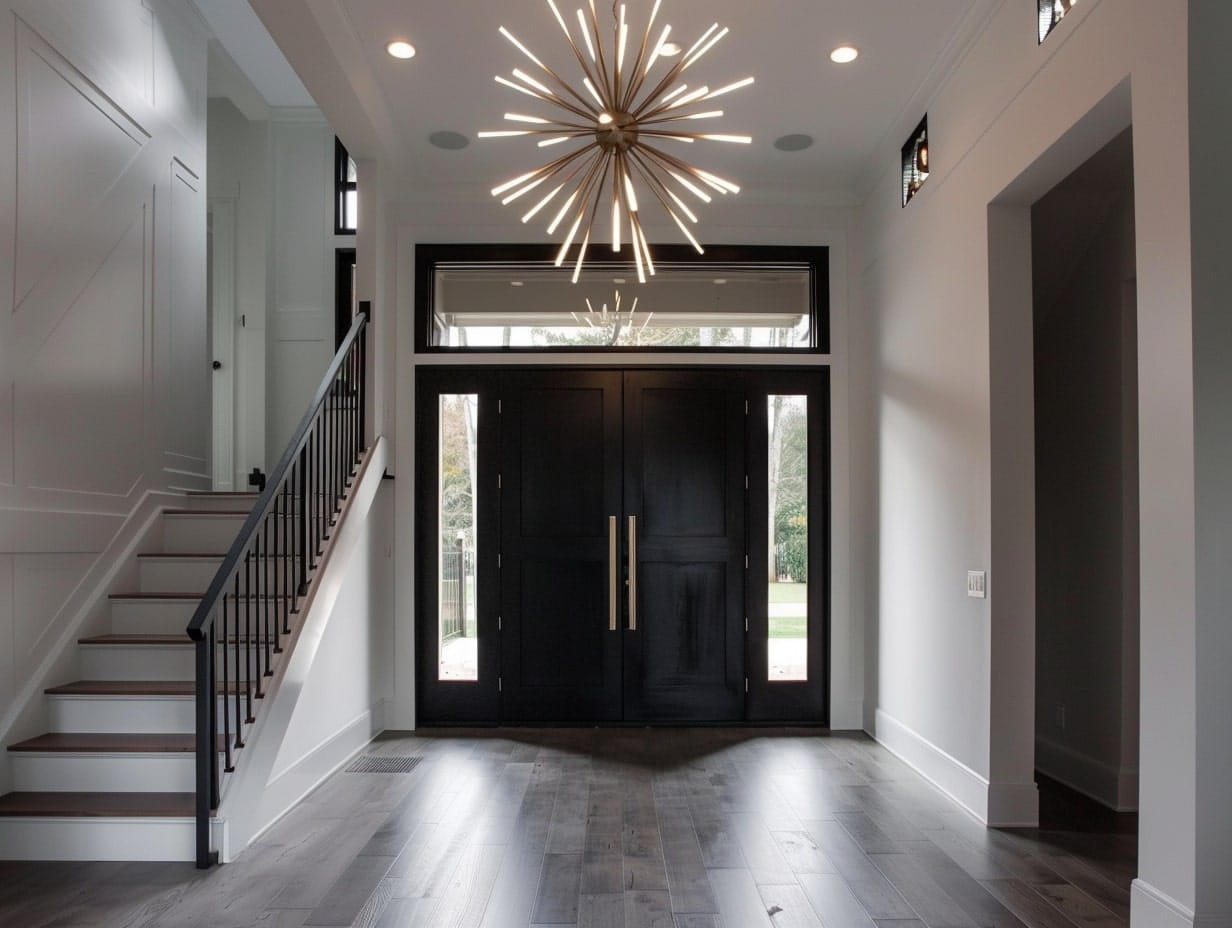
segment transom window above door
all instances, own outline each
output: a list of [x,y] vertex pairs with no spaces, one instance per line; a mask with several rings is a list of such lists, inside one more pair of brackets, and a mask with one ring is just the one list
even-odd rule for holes
[[555,266],[547,251],[537,246],[427,246],[417,248],[417,349],[421,351],[576,352],[640,351],[822,353],[828,349],[828,280],[825,248],[723,247],[706,258],[660,246],[656,274],[640,284],[634,266],[620,261],[589,263],[575,284],[570,273]]

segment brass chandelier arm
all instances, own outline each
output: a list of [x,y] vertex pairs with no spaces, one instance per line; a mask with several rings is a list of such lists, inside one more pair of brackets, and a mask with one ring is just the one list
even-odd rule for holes
[[601,81],[600,85],[605,91],[604,96],[606,101],[611,105],[615,102],[616,96],[614,89],[608,79],[608,71],[594,0],[589,0],[589,9],[599,77]]
[[654,172],[645,164],[639,156],[635,156],[634,160],[643,177],[663,208],[675,222],[690,243],[699,254],[704,254],[704,250],[687,226],[672,207],[664,198],[663,192],[677,201],[677,205],[688,214],[687,209]]
[[631,72],[632,77],[623,97],[619,102],[620,109],[627,112],[644,78],[642,67],[656,18],[661,5],[661,0],[656,0],[647,23]]
[[679,170],[685,171],[703,183],[724,193],[733,192],[738,192],[738,188],[734,190],[719,184],[715,184],[715,180],[723,180],[715,175],[697,168],[672,156],[661,150],[647,144],[642,144],[643,149]]

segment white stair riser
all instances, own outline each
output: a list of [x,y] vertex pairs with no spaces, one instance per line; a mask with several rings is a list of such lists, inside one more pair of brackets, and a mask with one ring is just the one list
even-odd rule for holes
[[[204,559],[193,558],[164,560],[149,558],[140,561],[140,593],[206,593],[222,562],[222,558]],[[299,579],[294,567],[288,570],[282,563],[271,563],[268,568],[268,579],[261,578],[261,587],[272,591],[276,586],[281,595],[285,582],[293,588]],[[239,579],[239,589],[242,594],[248,590],[248,581],[242,570]],[[235,589],[233,579],[228,584],[225,592],[232,593]],[[258,568],[255,561],[252,568],[255,582]]]
[[[94,645],[79,645],[81,678],[89,680],[130,680],[135,681],[166,680],[189,680],[195,678],[195,648],[190,646]],[[239,659],[255,668],[258,657],[263,671],[265,667],[264,649],[258,654],[256,648],[245,648],[240,651]],[[222,660],[225,652],[228,673],[234,676],[237,649],[232,646],[217,652],[217,660]],[[276,665],[279,655],[274,653],[271,646],[270,656]]]
[[80,645],[79,649],[81,678],[88,680],[131,680],[136,681],[193,679],[195,654],[193,646],[148,646]]
[[[35,818],[0,818],[0,860],[99,861],[195,861],[196,825],[192,818]],[[212,846],[221,847],[222,823],[214,822]]]
[[191,753],[96,754],[75,754],[51,752],[9,752],[15,791],[150,792],[190,792],[195,790],[195,756]]
[[113,634],[175,634],[184,633],[199,603],[197,599],[183,600],[120,600],[111,600],[111,625]]
[[[48,696],[50,731],[58,733],[162,733],[183,734],[195,732],[195,700],[191,697],[159,696]],[[228,719],[234,727],[235,700],[219,698],[218,712],[229,711]],[[242,717],[246,707],[241,705]]]
[[181,508],[204,512],[223,511],[229,512],[238,511],[249,511],[256,499],[256,495],[233,495],[211,494],[209,495],[190,495],[185,498],[184,504]]
[[241,516],[215,515],[204,513],[187,515],[183,514],[167,515],[163,517],[163,553],[214,553],[227,551],[235,539],[245,519]]

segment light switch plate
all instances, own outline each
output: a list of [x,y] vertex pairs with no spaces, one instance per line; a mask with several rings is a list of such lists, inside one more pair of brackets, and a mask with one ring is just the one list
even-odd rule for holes
[[968,571],[967,578],[967,594],[969,597],[982,599],[986,598],[986,575],[984,571]]

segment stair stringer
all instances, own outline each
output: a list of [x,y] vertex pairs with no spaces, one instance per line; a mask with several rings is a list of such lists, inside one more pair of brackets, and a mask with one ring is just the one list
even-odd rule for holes
[[[387,441],[381,436],[364,459],[294,627],[283,661],[278,662],[237,760],[236,770],[224,778],[218,819],[225,823],[222,846],[217,847],[222,862],[229,862],[324,780],[369,743],[383,728],[384,698],[377,697],[343,723],[336,722],[314,733],[316,743],[306,750],[287,735],[305,730],[305,719],[296,713],[316,695],[337,686],[321,648],[332,628],[349,618],[334,613],[347,580],[368,553],[368,534],[387,459]],[[349,617],[368,626],[371,616]],[[384,557],[384,552],[371,552],[372,557]]]
[[[61,610],[66,619],[46,657],[21,688],[9,708],[0,719],[0,747],[36,736],[48,728],[50,710],[43,693],[46,688],[76,677],[78,654],[77,639],[85,635],[100,633],[108,628],[110,616],[109,594],[133,588],[137,577],[136,555],[158,544],[161,538],[161,512],[166,509],[183,503],[184,494],[160,490],[148,490],[129,514],[106,547],[98,556]],[[0,750],[0,796],[13,790],[12,766],[7,752]]]

